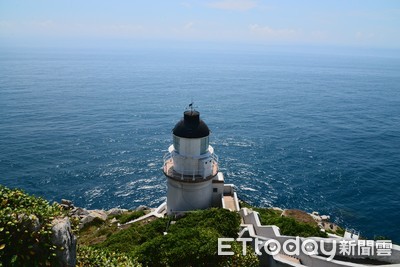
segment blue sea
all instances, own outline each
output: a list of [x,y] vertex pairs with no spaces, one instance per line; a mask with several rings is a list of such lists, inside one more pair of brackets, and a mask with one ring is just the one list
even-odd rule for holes
[[330,215],[333,221],[368,238],[380,235],[400,243],[400,57],[367,53],[337,53],[315,51],[243,50],[234,51],[190,49],[182,50],[170,48],[162,49],[141,48],[120,50],[36,49],[0,49],[0,184],[19,188],[52,201],[59,201],[63,198],[72,200],[77,206],[108,209],[114,207],[133,208],[143,205],[155,207],[166,200],[166,180],[161,171],[162,158],[172,140],[170,131],[180,119],[185,108],[192,100],[212,132],[211,141],[220,160],[220,169],[224,172],[226,183],[235,183],[240,198],[256,206],[292,208],[314,211]]

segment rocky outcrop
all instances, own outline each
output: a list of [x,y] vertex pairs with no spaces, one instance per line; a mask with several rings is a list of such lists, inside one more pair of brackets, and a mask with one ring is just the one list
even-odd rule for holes
[[282,212],[281,216],[286,217],[292,218],[299,222],[308,224],[316,226],[317,224],[313,217],[305,211],[296,209],[286,209]]
[[113,208],[107,211],[106,212],[107,215],[110,216],[117,216],[122,214],[128,211],[127,209]]
[[60,206],[66,210],[73,209],[74,207],[72,201],[64,199],[62,199],[60,205]]
[[79,228],[81,229],[86,225],[95,221],[103,222],[107,220],[108,215],[106,211],[102,210],[89,210],[81,208],[75,208],[71,210],[69,214],[71,217],[79,219]]
[[[113,208],[107,211],[98,209],[94,210],[90,210],[83,208],[75,207],[71,201],[62,198],[60,206],[65,210],[69,211],[68,217],[60,218],[55,218],[52,222],[52,244],[63,249],[56,249],[56,265],[64,267],[75,266],[76,264],[76,253],[77,239],[72,231],[70,218],[74,218],[79,220],[79,228],[81,229],[86,225],[98,222],[105,222],[108,218],[120,215],[128,211],[127,209]],[[116,223],[117,219],[113,218],[114,221],[110,221],[110,223]],[[146,209],[148,207],[142,207],[142,209]]]
[[101,222],[105,222],[107,218],[107,215],[105,211],[103,210],[90,210],[88,214],[89,215],[84,216],[80,221],[80,228],[81,228],[85,225],[94,221]]
[[146,206],[142,205],[141,205],[135,209],[137,210],[135,211],[143,211],[150,210],[150,208]]
[[58,266],[66,267],[75,266],[76,264],[76,247],[77,241],[76,237],[72,232],[71,225],[69,217],[62,218],[57,218],[52,221],[52,242],[55,246],[64,248],[61,250],[56,250],[56,261]]
[[76,217],[80,219],[81,218],[88,215],[89,214],[88,210],[84,209],[85,208],[75,207],[77,208],[73,208],[69,213],[70,216],[72,217]]
[[[128,212],[128,209],[114,208],[106,211],[97,209],[95,210],[89,210],[82,208],[78,207],[75,207],[70,210],[69,215],[73,218],[77,218],[79,221],[79,228],[81,229],[87,225],[93,223],[100,222],[98,223],[105,222],[108,218],[118,216]],[[141,210],[147,210],[148,208],[144,206],[140,206]],[[71,206],[73,206],[72,203]]]

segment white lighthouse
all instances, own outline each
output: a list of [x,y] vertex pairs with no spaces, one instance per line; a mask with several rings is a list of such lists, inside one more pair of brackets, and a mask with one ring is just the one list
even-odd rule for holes
[[[167,179],[167,213],[170,214],[199,209],[205,209],[214,206],[224,206],[223,202],[224,190],[229,191],[229,187],[224,189],[224,181],[223,174],[218,171],[218,158],[214,152],[213,148],[209,143],[210,130],[203,120],[200,119],[200,113],[195,110],[191,109],[184,112],[184,117],[177,123],[173,129],[173,144],[169,147],[168,152],[164,157],[164,162],[163,171]],[[232,195],[233,192],[224,192],[228,195]]]

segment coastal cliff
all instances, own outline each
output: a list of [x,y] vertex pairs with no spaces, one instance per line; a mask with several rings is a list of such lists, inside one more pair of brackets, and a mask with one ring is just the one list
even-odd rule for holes
[[73,203],[67,200],[51,204],[46,200],[29,195],[18,189],[9,189],[0,185],[0,194],[2,198],[0,213],[0,266],[155,266],[186,266],[192,264],[200,266],[210,262],[213,266],[258,266],[258,258],[252,253],[243,256],[239,245],[233,245],[234,256],[220,256],[216,255],[217,247],[217,238],[222,237],[237,237],[241,217],[236,213],[223,209],[211,209],[193,212],[178,218],[169,217],[154,219],[150,219],[131,224],[126,223],[144,215],[152,210],[142,206],[135,210],[128,210],[115,208],[108,210],[89,210],[78,207],[74,207]]
[[[257,256],[250,252],[246,255],[241,255],[241,248],[238,244],[231,246],[236,255],[228,257],[216,255],[218,237],[237,237],[240,221],[238,213],[216,208],[188,213],[179,217],[167,217],[158,218],[143,216],[150,213],[154,210],[142,205],[135,210],[115,208],[108,210],[91,210],[75,206],[71,201],[63,199],[60,203],[51,203],[41,198],[31,196],[18,189],[9,189],[0,185],[1,204],[0,213],[0,266],[143,266],[162,266],[189,265],[196,261],[200,267],[205,262],[212,262],[214,266],[259,266]],[[321,221],[321,217],[298,210],[282,210],[278,208],[254,208],[242,201],[240,206],[257,210],[262,224],[277,225],[283,233],[290,235],[313,236],[326,236],[325,231],[321,231],[321,223],[329,226],[328,231],[340,234],[341,228],[331,224],[325,220]]]
[[72,202],[64,199],[59,203],[51,203],[39,197],[31,196],[18,189],[10,189],[0,185],[0,266],[141,266],[136,262],[125,255],[116,252],[112,252],[79,245],[80,230],[96,225],[107,223],[118,223],[143,215],[147,207],[140,207],[137,212],[131,212],[127,210],[115,208],[108,210],[91,210],[75,207]]

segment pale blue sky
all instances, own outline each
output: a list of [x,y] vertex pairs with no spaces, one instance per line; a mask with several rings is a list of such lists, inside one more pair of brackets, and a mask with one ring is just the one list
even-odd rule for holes
[[24,44],[28,42],[43,44],[55,42],[112,42],[116,43],[124,41],[142,42],[194,42],[286,45],[334,45],[347,46],[400,48],[400,0],[338,0],[300,1],[290,0],[270,1],[264,0],[177,0],[141,1],[115,0],[111,1],[89,0],[0,0],[0,42],[7,44]]

